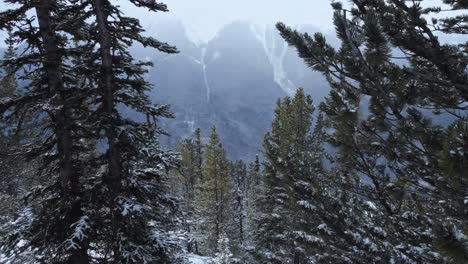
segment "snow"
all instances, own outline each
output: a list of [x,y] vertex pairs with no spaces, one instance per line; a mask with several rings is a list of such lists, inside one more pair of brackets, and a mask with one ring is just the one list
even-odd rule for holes
[[72,237],[67,240],[67,249],[75,249],[79,248],[79,243],[78,245],[77,241],[82,241],[87,237],[86,234],[86,230],[90,229],[90,227],[88,223],[89,219],[88,216],[82,216],[77,222],[71,225],[72,228],[74,228],[74,232],[72,236]]
[[215,51],[213,55],[213,59],[212,57],[211,61],[214,61],[220,58],[221,56],[221,52],[217,51]]
[[307,201],[303,200],[301,200],[297,202],[297,204],[302,206],[307,209],[315,209],[315,206],[311,204]]
[[323,243],[324,241],[319,237],[311,235],[309,235],[306,233],[302,231],[294,231],[292,232],[295,237],[303,240],[304,241],[312,243]]
[[210,100],[210,96],[211,90],[208,80],[206,67],[206,61],[205,61],[207,49],[206,46],[202,48],[202,52],[200,61],[202,66],[204,81],[206,89],[206,94],[207,102],[211,101]]
[[211,262],[211,258],[207,257],[204,257],[196,255],[189,255],[188,258],[190,264],[207,264]]
[[373,210],[377,210],[377,206],[372,202],[370,201],[366,201],[366,203],[369,207],[370,208]]
[[122,216],[127,216],[127,215],[136,213],[136,214],[140,213],[145,209],[146,209],[144,205],[138,203],[132,199],[122,198],[124,197],[119,197],[119,199],[118,200],[121,208],[121,212]]
[[284,60],[288,50],[288,46],[286,42],[283,41],[283,47],[281,47],[281,52],[279,55],[274,52],[277,50],[276,43],[275,34],[272,34],[271,39],[267,40],[267,27],[260,28],[260,27],[252,25],[251,30],[254,34],[254,35],[262,45],[270,63],[273,67],[274,75],[274,80],[283,90],[286,94],[290,96],[294,94],[297,88],[293,82],[289,78],[288,80],[287,74],[284,68]]

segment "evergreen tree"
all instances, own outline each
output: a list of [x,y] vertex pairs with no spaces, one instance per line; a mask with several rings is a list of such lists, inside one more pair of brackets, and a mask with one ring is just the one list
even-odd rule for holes
[[[434,31],[442,31],[448,34],[467,34],[462,29],[467,22],[464,15],[432,20],[432,26],[426,18],[441,12],[441,7],[423,8],[418,2],[411,4],[403,0],[380,1],[366,1],[354,0],[350,10],[338,2],[332,3],[335,10],[334,21],[338,37],[343,44],[338,50],[329,45],[320,33],[311,36],[297,32],[280,23],[277,27],[286,41],[297,49],[300,57],[313,69],[324,74],[333,89],[322,108],[326,116],[326,121],[332,132],[329,142],[338,149],[334,169],[336,180],[349,192],[358,194],[357,198],[373,205],[367,208],[358,206],[366,211],[364,230],[369,229],[361,236],[376,244],[367,254],[376,256],[374,261],[421,262],[448,262],[463,263],[467,259],[466,234],[466,207],[463,203],[467,186],[466,168],[466,159],[461,158],[460,153],[466,153],[466,98],[467,92],[466,53],[466,42],[456,45],[442,44]],[[467,10],[465,1],[443,1],[454,10]],[[381,239],[374,234],[378,228],[386,235]],[[448,126],[442,125],[440,118],[452,123]],[[396,57],[396,50],[401,50],[402,56]],[[456,137],[453,133],[454,129],[460,132]],[[407,63],[397,63],[398,58]]]
[[200,190],[197,198],[197,208],[198,218],[197,229],[200,234],[199,241],[202,247],[201,253],[210,255],[214,255],[217,251],[218,247],[218,242],[222,234],[227,232],[228,215],[228,211],[230,207],[230,199],[229,174],[228,161],[226,157],[225,151],[220,141],[214,125],[211,130],[210,141],[205,148],[205,162],[203,166],[203,179],[200,185]]
[[[2,131],[0,139],[0,188],[2,197],[18,195],[18,182],[14,174],[19,168],[18,164],[14,164],[18,157],[13,157],[12,153],[15,153],[16,146],[14,137],[15,131],[9,128],[9,123],[0,123],[2,127]],[[11,67],[3,63],[3,68],[0,73],[2,73],[0,81],[0,99],[4,99],[12,97],[16,91],[17,87],[17,83],[14,74],[15,74]],[[2,60],[4,62],[15,58],[15,48],[11,37],[5,41],[8,46]],[[3,213],[7,216],[7,211]],[[10,31],[9,35],[11,35]]]
[[253,248],[253,235],[255,228],[255,222],[257,214],[256,203],[257,199],[262,192],[261,184],[262,182],[262,174],[260,160],[258,155],[256,155],[255,160],[249,164],[247,172],[246,187],[245,195],[246,211],[246,218],[245,231],[246,234],[245,239],[245,249],[249,251]]
[[248,187],[247,176],[247,169],[245,163],[241,160],[230,163],[230,188],[231,193],[230,195],[231,199],[230,213],[228,214],[229,220],[228,236],[230,239],[232,252],[237,257],[243,254],[247,235],[246,231],[247,205],[246,195]]
[[180,187],[178,192],[183,200],[183,205],[181,209],[184,216],[184,229],[188,232],[190,237],[188,242],[188,246],[187,250],[190,252],[198,253],[197,245],[197,241],[191,239],[196,235],[194,223],[195,221],[195,200],[200,184],[202,178],[201,174],[202,168],[202,153],[201,130],[197,129],[195,133],[195,140],[190,139],[182,141],[178,146],[178,149],[181,154],[181,161],[178,172],[179,180],[177,183]]
[[9,36],[5,42],[7,45],[7,50],[6,50],[2,60],[2,69],[0,72],[1,79],[0,82],[1,91],[0,92],[0,98],[4,98],[13,96],[16,91],[17,87],[17,83],[15,75],[15,70],[13,66],[7,62],[15,59],[16,55],[16,50],[11,30],[10,32],[9,30],[8,35]]
[[264,143],[265,165],[265,193],[261,203],[268,203],[259,208],[262,213],[259,222],[259,229],[256,240],[256,245],[261,259],[275,263],[304,263],[304,256],[305,250],[301,244],[301,240],[308,243],[317,243],[320,239],[310,234],[309,230],[313,215],[303,214],[310,207],[311,201],[309,195],[313,189],[314,169],[311,158],[312,136],[311,130],[314,107],[310,96],[305,95],[303,89],[299,89],[292,99],[288,97],[278,101],[271,132],[265,135]]
[[[159,117],[173,117],[167,105],[152,105],[147,93],[152,87],[143,77],[151,63],[135,61],[128,49],[132,44],[137,43],[154,48],[162,52],[173,53],[178,51],[174,48],[151,37],[142,36],[143,29],[136,18],[123,16],[120,6],[106,0],[90,0],[81,2],[81,10],[94,19],[87,25],[89,30],[96,33],[76,37],[79,42],[92,43],[91,47],[85,46],[85,63],[100,70],[90,74],[90,80],[95,85],[96,97],[91,120],[99,137],[97,142],[105,142],[104,148],[100,151],[98,160],[102,169],[99,182],[90,182],[90,193],[102,190],[97,197],[100,199],[91,201],[93,206],[104,207],[90,218],[96,233],[93,250],[102,256],[101,261],[134,263],[147,262],[170,263],[175,261],[172,248],[176,246],[169,232],[174,228],[176,204],[174,197],[168,195],[167,170],[175,165],[175,157],[172,153],[162,151],[157,141],[160,134],[166,134],[156,125]],[[168,11],[166,5],[152,1],[137,1],[130,1],[136,6],[155,12],[159,11],[164,12]],[[146,117],[146,122],[139,122],[124,116],[122,107]],[[90,207],[90,214],[96,212]],[[98,46],[97,51],[91,48]]]
[[[6,62],[16,70],[22,68],[30,70],[20,78],[29,81],[24,93],[0,102],[0,111],[7,117],[33,115],[35,120],[40,120],[43,126],[39,135],[42,141],[38,148],[32,148],[27,154],[32,157],[41,157],[45,161],[41,171],[49,174],[49,181],[35,192],[33,210],[25,211],[31,222],[17,221],[18,226],[6,245],[13,263],[26,251],[34,251],[36,261],[50,263],[88,263],[92,262],[133,263],[149,262],[170,263],[175,262],[176,241],[170,232],[177,223],[173,213],[176,208],[176,200],[167,193],[166,173],[175,163],[174,154],[161,151],[157,141],[158,136],[164,132],[156,126],[158,117],[172,117],[166,105],[151,105],[147,93],[151,86],[142,78],[149,63],[135,62],[127,49],[134,41],[170,53],[176,52],[175,48],[151,38],[140,36],[143,30],[137,19],[123,16],[120,8],[108,1],[55,1],[43,0],[30,2],[10,1],[18,6],[0,14],[0,24],[2,28],[14,28],[12,38],[15,43],[27,42],[28,46],[22,56]],[[166,5],[150,1],[135,1],[129,2],[152,11],[167,11]],[[120,106],[126,107],[147,117],[146,122],[139,122],[123,117]],[[36,12],[38,27],[34,26],[31,10]]]
[[[29,117],[31,121],[38,120],[37,137],[40,141],[37,145],[27,144],[22,152],[30,159],[38,157],[43,161],[40,172],[48,176],[44,184],[35,188],[30,204],[34,210],[27,210],[26,218],[30,218],[29,225],[17,220],[18,225],[7,241],[2,241],[11,261],[17,261],[25,252],[33,250],[37,261],[46,258],[48,262],[87,263],[86,247],[80,243],[80,247],[68,247],[67,239],[76,232],[72,226],[79,221],[82,215],[79,185],[80,168],[76,166],[81,146],[78,139],[84,127],[76,125],[83,116],[81,110],[77,105],[83,98],[82,90],[75,90],[76,84],[70,69],[64,62],[70,52],[68,40],[65,35],[80,27],[76,20],[70,17],[69,9],[66,2],[54,2],[45,0],[32,2],[10,1],[15,7],[0,13],[0,28],[10,30],[10,43],[27,43],[26,49],[21,55],[3,61],[11,79],[19,69],[25,70],[20,78],[29,82],[22,92],[0,102],[0,112],[6,120],[15,122],[18,130]],[[37,21],[37,25],[31,21]]]
[[216,264],[231,264],[235,263],[233,258],[233,254],[231,253],[229,240],[225,234],[222,234],[219,239],[220,240],[216,243],[218,244],[218,249],[216,255],[215,253],[215,258],[209,263]]
[[[9,128],[7,130],[8,124],[2,122],[0,124],[2,127],[2,132],[0,132],[0,211],[0,235],[5,236],[3,229],[4,224],[8,222],[14,211],[16,202],[13,197],[19,194],[19,186],[18,177],[14,176],[20,167],[16,157],[12,155],[15,151],[17,145]],[[0,73],[3,72],[0,76],[0,100],[13,96],[17,86],[15,78],[10,75],[12,75],[8,67],[5,67]],[[3,57],[3,61],[14,58],[15,54],[15,49],[12,42],[7,39],[6,43],[8,47]]]

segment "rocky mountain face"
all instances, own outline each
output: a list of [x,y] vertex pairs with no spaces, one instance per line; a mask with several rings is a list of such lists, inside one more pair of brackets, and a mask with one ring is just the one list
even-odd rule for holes
[[[147,77],[156,86],[151,95],[154,102],[170,104],[176,115],[176,119],[163,121],[163,127],[171,133],[171,137],[161,139],[164,145],[173,147],[176,142],[182,139],[192,137],[196,128],[200,127],[206,139],[212,125],[216,126],[230,157],[234,159],[250,159],[260,150],[264,133],[269,130],[277,98],[293,94],[298,87],[303,87],[314,99],[317,105],[330,90],[323,77],[307,68],[294,50],[288,47],[273,27],[259,27],[243,22],[237,22],[226,26],[211,40],[206,43],[198,43],[190,39],[183,26],[179,23],[164,24],[158,32],[148,32],[156,35],[160,39],[177,46],[181,53],[174,55],[163,55],[147,49],[136,47],[133,52],[140,58],[156,62]],[[310,28],[311,32],[318,31]]]

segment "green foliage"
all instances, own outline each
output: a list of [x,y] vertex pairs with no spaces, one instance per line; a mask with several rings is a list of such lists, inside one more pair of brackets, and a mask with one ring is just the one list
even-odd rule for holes
[[[437,26],[432,29],[425,18],[440,12],[440,8],[424,8],[418,3],[396,0],[359,1],[355,0],[351,10],[345,10],[342,4],[334,3],[334,22],[337,36],[341,41],[341,47],[334,49],[319,33],[313,37],[298,32],[279,23],[277,27],[284,39],[297,49],[299,55],[312,69],[323,73],[333,90],[320,108],[325,114],[325,123],[330,133],[326,140],[337,150],[333,161],[334,187],[341,186],[349,196],[357,194],[354,212],[360,211],[366,200],[371,201],[378,212],[370,218],[362,214],[361,224],[367,225],[380,223],[387,236],[383,238],[374,237],[375,249],[366,254],[383,257],[379,252],[390,244],[400,245],[387,253],[386,257],[403,262],[448,262],[466,255],[466,218],[466,190],[468,186],[464,156],[466,152],[465,130],[467,113],[466,103],[467,99],[466,43],[452,44],[442,44],[435,32],[439,30],[447,33],[466,34],[462,28],[466,22],[464,16],[455,16],[434,20]],[[453,10],[466,10],[466,5],[460,1],[446,1]],[[444,245],[453,245],[453,254],[448,249],[440,250],[440,236],[445,240],[455,240]],[[447,230],[455,230],[459,233],[456,237]],[[371,237],[373,232],[362,234]]]
[[209,143],[205,147],[205,156],[204,163],[202,167],[203,177],[199,187],[199,191],[196,203],[196,209],[198,217],[197,229],[201,236],[203,245],[201,251],[204,254],[213,255],[217,252],[218,246],[218,241],[223,233],[227,232],[228,217],[230,205],[229,166],[225,151],[220,141],[214,125],[211,131]]
[[[0,114],[9,122],[14,122],[17,128],[36,123],[37,127],[33,134],[39,141],[37,146],[26,141],[21,151],[27,158],[41,158],[41,165],[33,174],[48,176],[27,198],[30,222],[26,226],[20,221],[13,223],[18,225],[2,244],[9,261],[15,263],[25,261],[18,257],[33,250],[36,263],[141,263],[146,262],[169,263],[177,261],[178,238],[172,232],[176,223],[177,202],[168,192],[166,171],[176,163],[175,154],[161,150],[157,140],[159,136],[166,133],[157,126],[157,118],[173,116],[167,105],[153,105],[148,96],[151,86],[143,77],[151,63],[136,61],[127,49],[136,42],[169,53],[177,52],[176,48],[150,37],[142,37],[143,29],[137,19],[123,15],[121,8],[111,1],[36,1],[28,2],[11,0],[11,8],[0,13],[0,28],[11,31],[9,44],[24,44],[24,52],[2,61],[10,78],[19,75],[25,86],[5,100],[0,100]],[[154,11],[167,11],[166,5],[150,1],[130,0],[131,4]],[[146,120],[136,121],[123,114],[123,109],[141,114]]]
[[314,226],[318,226],[312,208],[315,202],[311,195],[317,191],[317,182],[324,175],[320,175],[321,165],[319,149],[314,149],[312,128],[312,115],[315,109],[309,96],[305,95],[303,89],[299,89],[293,98],[286,97],[282,100],[278,100],[271,132],[267,133],[264,140],[265,170],[265,175],[262,180],[262,193],[257,201],[257,205],[260,215],[258,220],[255,241],[258,261],[269,261],[276,263],[303,263],[307,262],[309,244],[318,244],[321,240],[312,230]]

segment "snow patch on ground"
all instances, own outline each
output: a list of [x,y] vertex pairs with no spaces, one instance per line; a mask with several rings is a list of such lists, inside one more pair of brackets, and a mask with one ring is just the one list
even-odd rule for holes
[[189,255],[188,258],[190,264],[207,264],[211,263],[212,259],[208,257],[204,257],[195,255]]

